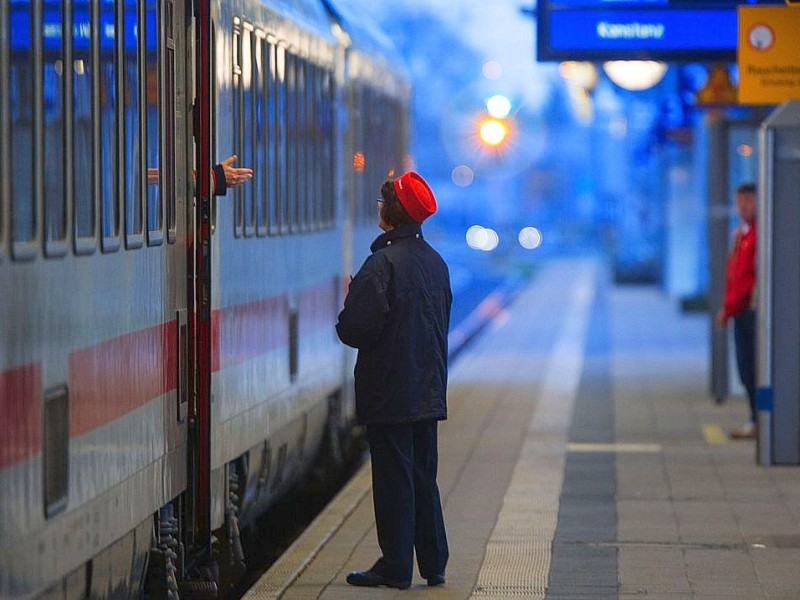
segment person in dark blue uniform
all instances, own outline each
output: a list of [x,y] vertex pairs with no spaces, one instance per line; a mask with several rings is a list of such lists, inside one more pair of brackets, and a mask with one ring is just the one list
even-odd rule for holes
[[349,573],[347,583],[358,586],[386,586],[401,589],[409,588],[412,579],[414,549],[421,576],[431,585],[443,584],[449,554],[437,480],[438,456],[438,421],[446,419],[447,343],[452,297],[448,268],[439,254],[422,238],[421,223],[437,210],[434,194],[422,177],[413,171],[383,183],[379,205],[379,227],[385,232],[372,243],[370,255],[353,279],[336,327],[340,341],[359,350],[355,370],[356,413],[359,423],[366,425],[372,463],[373,495],[377,534],[382,555],[369,570]]

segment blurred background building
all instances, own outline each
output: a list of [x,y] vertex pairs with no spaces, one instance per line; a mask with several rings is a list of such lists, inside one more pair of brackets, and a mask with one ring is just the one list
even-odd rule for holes
[[[537,62],[535,10],[509,0],[488,4],[479,0],[414,0],[399,4],[383,0],[351,0],[382,25],[408,63],[414,82],[412,149],[417,169],[432,181],[440,201],[440,212],[426,228],[454,268],[454,284],[468,284],[471,278],[529,272],[545,256],[597,252],[608,256],[616,282],[656,284],[688,306],[703,306],[708,284],[707,194],[708,126],[716,119],[733,112],[746,119],[749,109],[717,106],[730,86],[727,67],[693,63],[653,63],[629,81],[611,65],[598,62]],[[757,179],[754,132],[744,129],[730,160],[731,179],[738,182]],[[707,90],[710,72],[721,75],[723,90]],[[696,96],[701,92],[712,95],[699,108]]]

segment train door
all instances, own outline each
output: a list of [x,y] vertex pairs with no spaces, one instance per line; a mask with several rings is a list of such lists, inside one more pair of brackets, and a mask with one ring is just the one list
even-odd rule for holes
[[165,188],[162,195],[166,205],[167,233],[171,252],[169,257],[176,331],[176,418],[173,422],[176,426],[169,438],[172,448],[170,470],[175,474],[180,474],[181,484],[186,485],[183,476],[186,472],[185,448],[188,425],[191,369],[190,315],[193,295],[188,283],[190,252],[194,235],[192,214],[194,187],[190,118],[192,93],[191,65],[190,3],[185,0],[147,0],[159,3],[162,16],[161,38],[163,62],[161,92],[164,122],[161,152],[165,169]]
[[193,187],[194,198],[187,211],[190,224],[187,251],[189,291],[189,352],[190,368],[189,381],[187,469],[186,530],[184,540],[199,564],[211,561],[212,516],[211,511],[211,389],[212,354],[211,267],[212,196],[211,173],[213,111],[212,68],[212,19],[210,2],[193,3],[189,0],[184,0],[187,15],[192,14],[191,35],[186,38],[186,63],[182,72],[194,76],[191,87],[186,81],[186,97],[192,99],[193,164],[197,177]]

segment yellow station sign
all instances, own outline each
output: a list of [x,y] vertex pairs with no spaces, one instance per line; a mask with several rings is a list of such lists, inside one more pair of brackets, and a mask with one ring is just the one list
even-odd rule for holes
[[738,46],[737,50],[739,77],[739,104],[778,104],[789,99],[800,99],[800,10],[787,6],[742,6],[738,6]]

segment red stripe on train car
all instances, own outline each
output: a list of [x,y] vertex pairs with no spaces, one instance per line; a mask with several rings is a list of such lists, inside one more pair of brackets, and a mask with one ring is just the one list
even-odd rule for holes
[[276,296],[217,310],[216,318],[212,318],[212,370],[216,371],[237,365],[275,349],[288,346],[288,322],[289,308],[287,296]]
[[121,336],[71,353],[69,359],[70,421],[70,437],[80,435],[121,417],[176,387],[176,329],[174,321]]
[[0,469],[40,452],[41,448],[41,369],[39,364],[30,364],[9,369],[0,373]]

